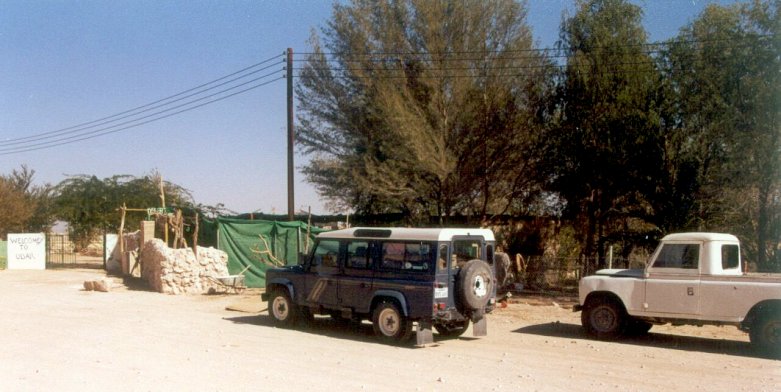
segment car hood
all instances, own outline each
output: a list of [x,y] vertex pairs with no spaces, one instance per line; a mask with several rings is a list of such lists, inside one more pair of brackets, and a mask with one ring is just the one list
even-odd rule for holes
[[619,277],[623,277],[642,278],[644,275],[644,270],[640,269],[603,269],[597,271],[596,275],[608,276]]

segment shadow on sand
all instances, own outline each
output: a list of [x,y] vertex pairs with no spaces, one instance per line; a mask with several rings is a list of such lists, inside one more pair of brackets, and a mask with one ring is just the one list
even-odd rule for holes
[[[769,356],[761,354],[754,350],[748,342],[730,340],[656,333],[652,330],[648,334],[639,336],[628,336],[612,341],[613,344],[619,344],[661,348],[674,350],[691,351],[749,357],[760,357],[765,358]],[[560,338],[594,340],[588,336],[580,325],[556,322],[526,326],[512,332]]]

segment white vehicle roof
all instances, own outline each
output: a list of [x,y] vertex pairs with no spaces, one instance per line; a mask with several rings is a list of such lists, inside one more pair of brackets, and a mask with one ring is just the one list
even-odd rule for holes
[[692,232],[685,233],[680,233],[670,234],[663,237],[662,241],[731,241],[738,242],[738,238],[735,236],[730,234],[718,233]]
[[358,238],[373,239],[390,239],[403,240],[426,241],[450,241],[455,236],[481,236],[487,241],[495,241],[493,232],[489,229],[471,228],[403,228],[381,227],[358,227],[354,228],[319,233],[318,238],[327,238],[350,239]]

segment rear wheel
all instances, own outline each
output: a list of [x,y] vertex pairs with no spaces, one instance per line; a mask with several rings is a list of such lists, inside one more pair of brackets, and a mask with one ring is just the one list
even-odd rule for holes
[[442,323],[434,324],[434,327],[439,334],[444,337],[458,337],[464,334],[468,327],[469,323],[469,319],[466,319],[460,322],[446,323]]
[[753,346],[762,353],[775,357],[781,357],[781,315],[766,314],[758,317],[755,323],[751,326],[750,333],[750,340]]
[[378,305],[373,314],[373,329],[376,335],[385,340],[390,341],[403,341],[407,339],[411,336],[412,329],[412,325],[403,314],[395,303],[391,302],[383,302]]
[[293,325],[296,321],[299,311],[296,305],[294,305],[287,291],[283,289],[275,289],[271,296],[269,303],[269,312],[277,324],[288,326]]
[[626,322],[626,317],[625,312],[622,306],[613,300],[606,298],[596,298],[588,301],[581,314],[581,321],[583,326],[588,334],[600,339],[608,340],[617,338],[624,333],[624,326]]

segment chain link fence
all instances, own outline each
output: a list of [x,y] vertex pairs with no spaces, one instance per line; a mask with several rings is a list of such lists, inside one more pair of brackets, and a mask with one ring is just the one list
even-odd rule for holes
[[[522,285],[524,291],[564,292],[573,294],[577,294],[579,278],[594,272],[588,272],[588,266],[597,266],[597,260],[593,258],[569,258],[542,256],[524,256],[517,254],[512,257],[507,257],[502,261],[503,256],[497,259],[497,275],[500,291],[513,291]],[[644,263],[635,259],[630,259],[614,257],[605,261],[605,268],[644,268]]]

